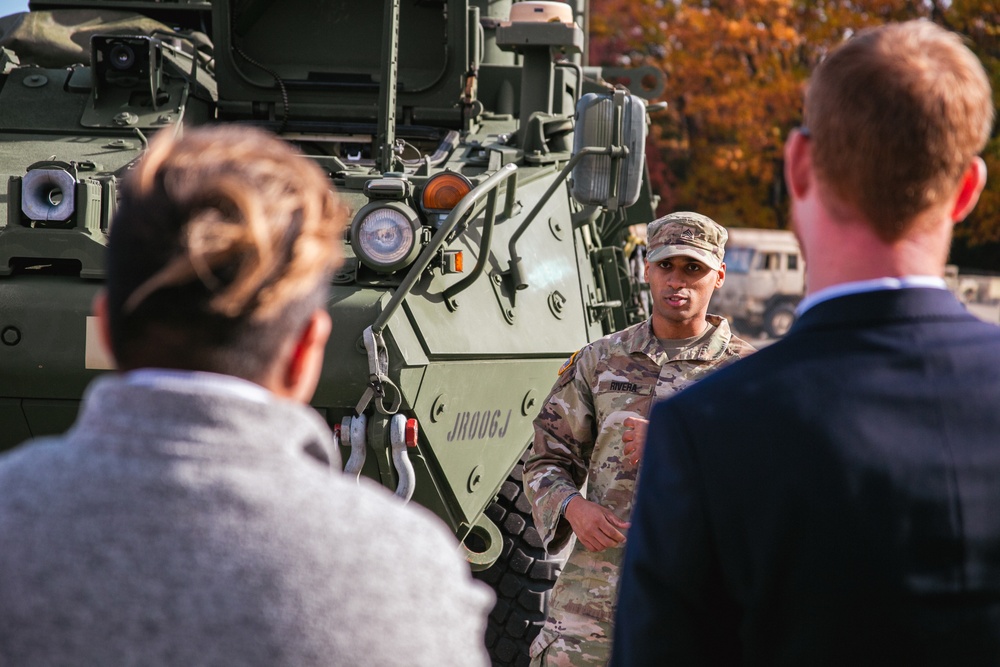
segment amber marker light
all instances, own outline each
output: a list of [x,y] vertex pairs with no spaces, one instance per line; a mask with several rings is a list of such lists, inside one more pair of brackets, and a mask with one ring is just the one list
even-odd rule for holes
[[459,203],[472,189],[472,184],[466,177],[454,172],[443,172],[429,179],[423,189],[421,196],[421,206],[426,211],[449,211],[455,208]]
[[463,269],[463,264],[462,251],[458,250],[444,250],[441,254],[440,263],[441,269],[444,274],[462,273]]

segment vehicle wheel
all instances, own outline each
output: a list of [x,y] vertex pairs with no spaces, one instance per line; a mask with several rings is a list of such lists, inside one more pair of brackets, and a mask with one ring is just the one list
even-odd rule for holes
[[494,667],[520,667],[529,665],[528,648],[540,630],[545,620],[549,594],[561,570],[562,561],[547,556],[533,521],[528,500],[523,492],[522,481],[523,457],[501,487],[498,498],[486,511],[487,516],[500,527],[503,537],[503,548],[500,558],[489,569],[474,573],[474,577],[488,583],[496,592],[497,602],[488,619],[486,643]]
[[740,318],[733,318],[730,323],[732,332],[741,337],[749,337],[758,335],[760,331],[759,327],[753,327],[746,319]]
[[764,328],[768,335],[773,338],[779,338],[785,335],[790,330],[796,319],[795,309],[793,305],[787,302],[773,305],[767,312],[764,319]]

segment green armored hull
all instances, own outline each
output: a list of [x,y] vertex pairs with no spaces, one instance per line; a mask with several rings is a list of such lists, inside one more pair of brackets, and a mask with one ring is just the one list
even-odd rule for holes
[[546,593],[559,569],[545,556],[519,493],[519,462],[532,437],[531,423],[564,360],[587,342],[644,317],[637,259],[623,252],[629,225],[650,221],[655,202],[644,176],[645,104],[603,82],[599,70],[584,67],[586,2],[580,1],[549,17],[550,4],[477,0],[299,1],[234,0],[227,2],[55,2],[6,21],[8,39],[0,56],[0,403],[0,450],[70,426],[88,381],[113,367],[98,345],[89,306],[103,279],[103,253],[116,204],[117,183],[142,154],[151,135],[206,123],[240,123],[267,128],[298,147],[324,168],[353,217],[344,265],[335,277],[328,306],[335,324],[314,405],[337,433],[348,473],[368,475],[405,499],[427,506],[452,527],[477,575],[494,584],[501,599],[488,637],[496,664],[515,664],[541,623]]

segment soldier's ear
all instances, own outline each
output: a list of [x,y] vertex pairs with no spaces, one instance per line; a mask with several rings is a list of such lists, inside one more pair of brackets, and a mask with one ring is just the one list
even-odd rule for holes
[[724,284],[726,272],[726,266],[724,262],[722,262],[718,271],[718,275],[715,287],[717,289],[721,287]]

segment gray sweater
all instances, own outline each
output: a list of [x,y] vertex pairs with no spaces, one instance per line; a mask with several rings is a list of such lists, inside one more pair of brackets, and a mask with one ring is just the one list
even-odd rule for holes
[[343,477],[315,459],[323,451],[338,460],[327,425],[309,408],[273,398],[263,403],[190,385],[134,386],[117,376],[106,376],[90,386],[77,424],[63,437],[32,442],[0,458],[0,665],[408,665],[486,665],[483,637],[493,594],[472,578],[447,528],[425,509],[404,505],[380,488]]

